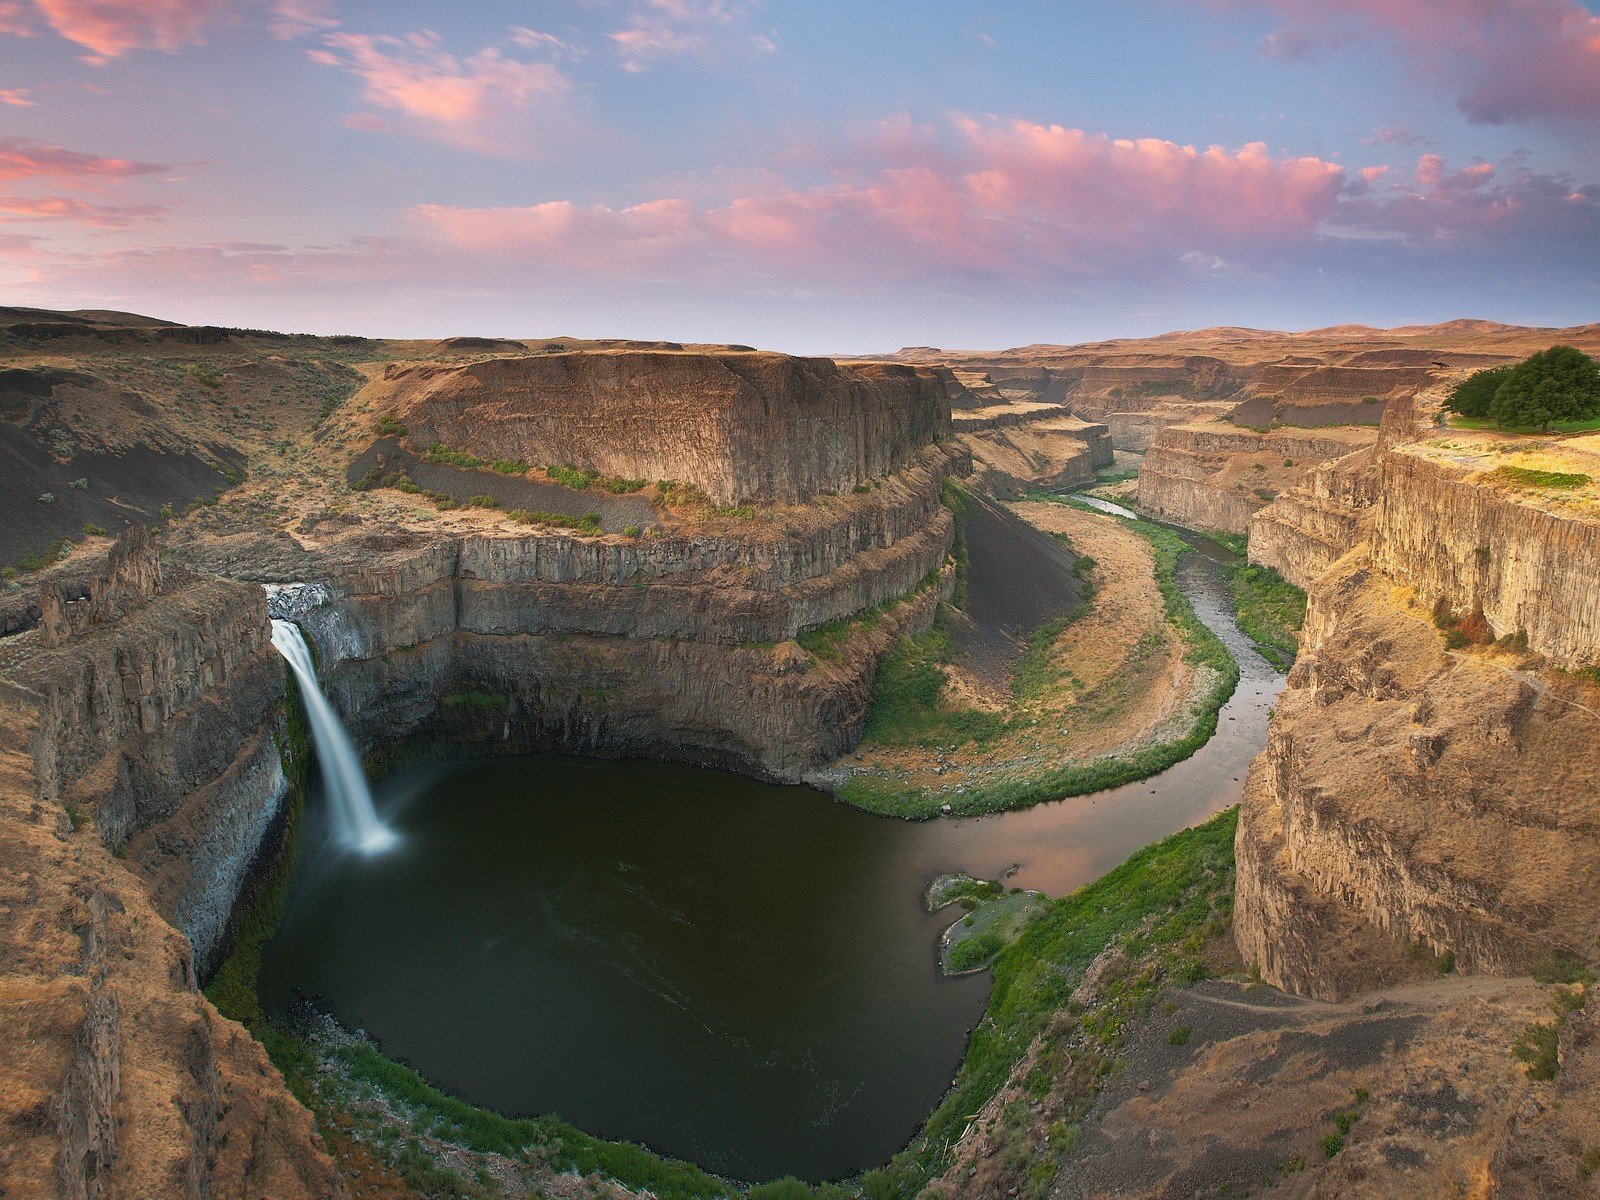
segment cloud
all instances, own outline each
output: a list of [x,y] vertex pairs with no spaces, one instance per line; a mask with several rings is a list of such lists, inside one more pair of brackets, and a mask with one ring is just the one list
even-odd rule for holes
[[20,88],[16,89],[0,89],[0,104],[18,107],[34,107],[37,102],[29,98],[29,89]]
[[138,222],[165,215],[170,210],[160,205],[99,205],[63,196],[25,197],[0,195],[0,217],[15,221],[65,221],[105,229],[121,229]]
[[[1225,7],[1265,10],[1285,22],[1262,44],[1267,53],[1286,58],[1301,58],[1377,34],[1397,41],[1414,65],[1456,93],[1457,107],[1472,121],[1491,124],[1546,119],[1582,122],[1600,117],[1600,17],[1578,0],[1220,0]],[[1200,0],[1215,7],[1218,0]]]
[[[308,52],[315,62],[346,70],[361,81],[364,102],[403,116],[420,130],[467,148],[498,153],[513,151],[530,126],[523,114],[537,108],[542,118],[566,119],[561,105],[573,86],[564,71],[549,61],[519,57],[491,45],[463,58],[450,52],[436,33],[425,30],[402,36],[333,33],[323,38],[323,48]],[[376,129],[375,116],[370,114],[354,127]],[[518,31],[517,45],[528,47],[527,31]]]
[[[264,10],[270,29],[280,37],[295,37],[337,25],[331,10],[331,0],[32,0],[38,16],[52,31],[90,51],[89,62],[104,62],[135,50],[175,51],[203,42],[208,30],[252,10]],[[14,3],[0,4],[0,32],[30,32],[21,7]]]
[[749,31],[748,24],[753,6],[733,0],[638,0],[625,26],[606,35],[619,53],[624,70],[639,73],[662,59],[692,55],[703,57],[731,55],[759,56],[775,52],[776,44],[770,36]]
[[66,149],[56,144],[29,138],[0,137],[0,181],[43,177],[91,183],[157,174],[171,169],[168,165],[100,156]]
[[610,272],[737,271],[882,279],[974,276],[1042,279],[1159,269],[1187,254],[1235,260],[1305,237],[1333,212],[1346,185],[1344,168],[1315,158],[1274,159],[1261,144],[1200,149],[1157,139],[1125,140],[1052,125],[969,117],[942,131],[900,127],[893,140],[893,162],[870,174],[855,172],[807,187],[771,187],[704,205],[666,196],[625,207],[579,206],[563,201],[497,208],[418,207],[414,216],[429,233],[472,253],[515,256],[558,267]]

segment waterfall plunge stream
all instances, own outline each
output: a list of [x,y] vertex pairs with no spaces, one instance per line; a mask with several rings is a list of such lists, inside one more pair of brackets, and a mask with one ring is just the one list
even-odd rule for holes
[[320,689],[310,651],[298,626],[288,620],[272,619],[272,641],[298,679],[331,807],[333,832],[341,842],[370,855],[394,845],[397,836],[378,819],[367,780],[346,729]]

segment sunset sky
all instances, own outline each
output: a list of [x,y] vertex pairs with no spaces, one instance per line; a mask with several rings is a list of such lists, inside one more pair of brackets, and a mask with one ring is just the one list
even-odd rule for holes
[[328,0],[0,0],[0,249],[4,303],[129,309],[184,321],[400,336],[564,334],[745,342],[800,352],[863,352],[916,344],[991,348],[1227,324],[1298,328],[1353,321],[1386,325],[1475,316],[1540,325],[1600,321],[1600,15],[1576,0],[1129,0],[1125,3],[778,0],[612,0],[356,3]]

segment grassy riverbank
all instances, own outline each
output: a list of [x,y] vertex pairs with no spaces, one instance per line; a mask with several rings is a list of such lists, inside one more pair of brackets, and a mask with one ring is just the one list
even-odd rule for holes
[[[1176,567],[1188,547],[1176,533],[1145,521],[1117,521],[1147,543],[1163,621],[1201,689],[1190,700],[1186,727],[1179,733],[1143,740],[1086,762],[1069,757],[1085,721],[1108,719],[1139,698],[1129,694],[1139,667],[1161,649],[1146,635],[1131,645],[1128,678],[1107,681],[1093,689],[1077,688],[1071,669],[1057,665],[1052,657],[1072,621],[1037,632],[1014,672],[1013,695],[1019,701],[1036,701],[1043,680],[1060,685],[1057,704],[1030,703],[996,711],[961,702],[948,688],[950,644],[941,624],[920,637],[903,640],[882,663],[866,725],[863,755],[872,755],[904,746],[935,747],[940,756],[936,782],[888,767],[850,765],[834,788],[843,799],[868,811],[897,817],[928,818],[945,809],[964,814],[982,814],[1102,790],[1149,777],[1194,754],[1215,732],[1218,712],[1238,685],[1238,667],[1219,638],[1199,620],[1177,582]],[[1002,765],[987,774],[968,773],[956,787],[943,782],[948,764],[984,756],[1003,759],[1003,738],[1037,740],[1040,727],[1059,727],[1064,739],[1060,755],[1034,754],[1017,766]],[[1038,495],[1030,499],[1070,505],[1064,498]],[[1166,685],[1154,674],[1143,682],[1152,688]],[[1104,563],[1086,577],[1096,582]]]
[[[954,1085],[912,1144],[885,1167],[860,1178],[860,1193],[869,1200],[910,1200],[943,1176],[940,1195],[970,1195],[971,1179],[960,1149],[977,1124],[985,1126],[990,1138],[1015,1143],[1016,1153],[995,1156],[1015,1160],[1011,1184],[1025,1197],[1044,1195],[1056,1172],[1055,1157],[1075,1144],[1074,1130],[1105,1076],[1114,1070],[1127,1025],[1149,1010],[1164,987],[1195,982],[1206,973],[1204,951],[1207,940],[1225,931],[1232,916],[1234,810],[1229,810],[1202,826],[1175,835],[1140,852],[1101,879],[1041,909],[1016,941],[999,952],[992,965],[994,984],[985,1018],[975,1030]],[[1102,961],[1093,1006],[1075,1011],[1072,997],[1097,959]],[[1053,1129],[1037,1130],[1015,1116],[1015,1102],[1049,1111]],[[982,1194],[1007,1194],[1009,1189],[986,1180]]]
[[1306,593],[1285,580],[1274,568],[1243,562],[1228,568],[1228,591],[1240,629],[1254,642],[1259,652],[1279,670],[1286,671],[1292,666],[1299,649],[1299,635],[1306,615]]

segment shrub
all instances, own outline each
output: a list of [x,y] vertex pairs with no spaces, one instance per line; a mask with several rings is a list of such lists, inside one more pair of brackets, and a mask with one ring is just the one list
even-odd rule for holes
[[390,414],[386,414],[377,421],[377,429],[380,434],[395,437],[404,437],[408,432],[407,426]]
[[524,475],[529,469],[529,464],[523,460],[498,460],[490,465],[494,471],[501,474],[511,476]]
[[465,451],[454,450],[440,443],[433,443],[423,456],[430,462],[453,466],[464,469],[477,469],[484,465],[484,461]]
[[1192,1030],[1190,1026],[1182,1025],[1173,1029],[1166,1039],[1168,1044],[1172,1046],[1183,1046],[1189,1042]]
[[641,526],[634,524],[630,524],[622,530],[623,535],[630,538],[636,539],[640,537],[642,533]]
[[50,492],[44,492],[38,498],[38,502],[46,504],[52,503],[56,500],[54,494]]
[[1559,1030],[1557,1023],[1528,1025],[1513,1047],[1513,1054],[1525,1064],[1525,1073],[1529,1079],[1540,1081],[1553,1080],[1559,1072],[1560,1067],[1558,1050]]
[[83,528],[84,534],[91,537],[98,536],[104,536],[107,529],[95,523],[91,522],[85,524]]
[[492,509],[499,507],[499,502],[495,497],[485,494],[479,494],[469,498],[467,502],[470,507]]
[[583,491],[600,478],[599,472],[592,470],[580,470],[570,463],[546,467],[546,472],[552,481],[572,490]]

